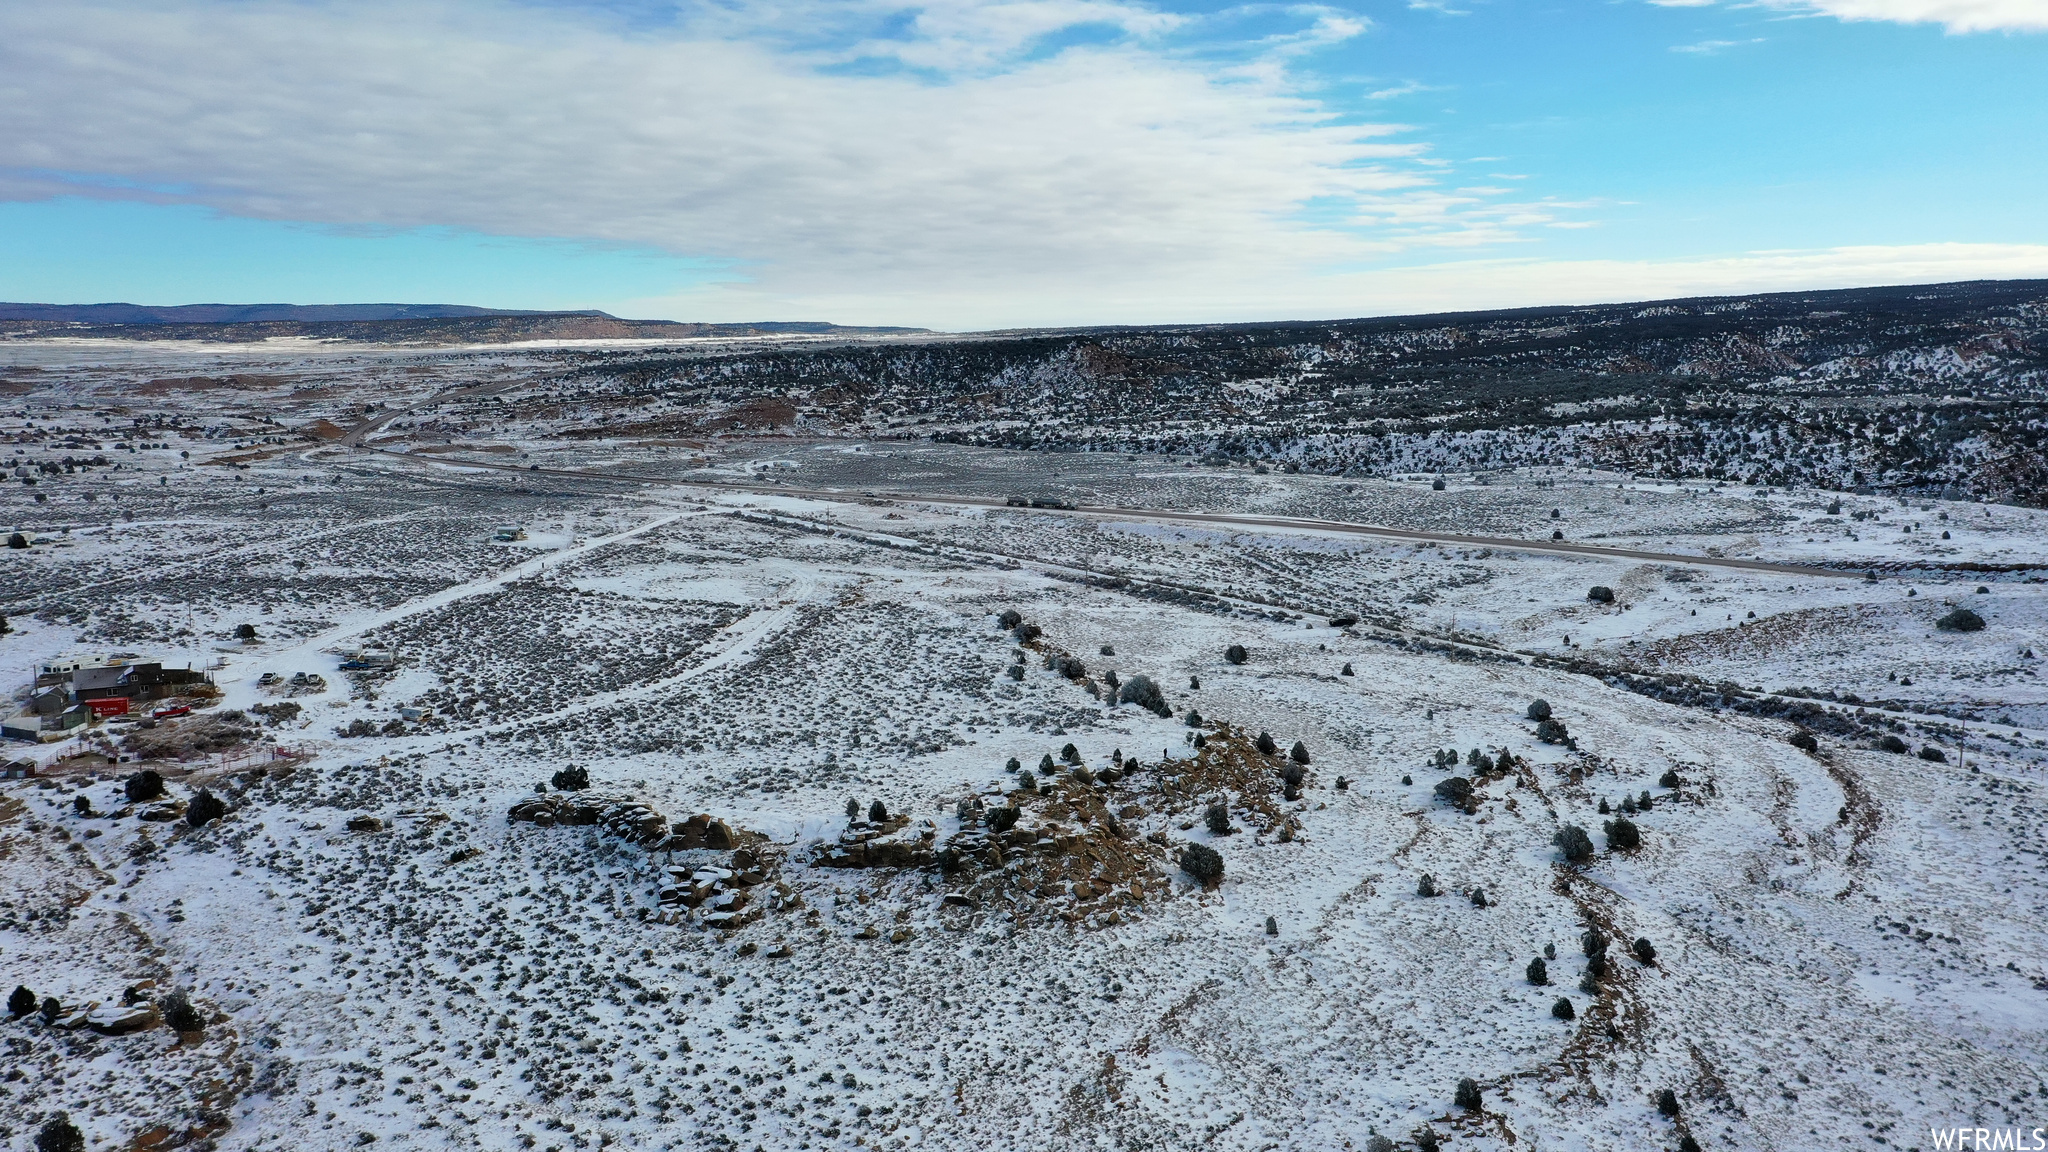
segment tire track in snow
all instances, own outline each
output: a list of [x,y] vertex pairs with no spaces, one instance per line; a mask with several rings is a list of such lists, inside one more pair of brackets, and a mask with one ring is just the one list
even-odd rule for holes
[[761,643],[787,625],[801,608],[816,601],[819,583],[810,572],[798,570],[794,590],[785,590],[772,609],[751,612],[719,632],[704,647],[710,647],[724,639],[716,655],[673,675],[586,698],[568,706],[538,715],[503,722],[465,731],[464,736],[484,735],[515,730],[566,719],[582,712],[609,707],[659,693],[713,672],[749,662]]

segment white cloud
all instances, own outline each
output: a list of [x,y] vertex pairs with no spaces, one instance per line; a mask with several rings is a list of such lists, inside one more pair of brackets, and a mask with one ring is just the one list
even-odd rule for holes
[[[1994,31],[2015,32],[2048,30],[2048,0],[1745,0],[1745,3],[1854,21],[1876,21],[1913,24],[1939,24],[1953,34]],[[1654,5],[1670,7],[1698,7],[1712,5],[1717,0],[1650,0]]]
[[1671,47],[1671,51],[1681,53],[1705,55],[1717,54],[1729,48],[1764,42],[1762,37],[1743,40],[1707,40],[1688,45]]
[[1819,12],[1845,20],[1865,20],[1907,23],[1939,23],[1952,33],[1995,31],[2048,31],[2048,4],[2040,0],[1772,0],[1779,4],[1798,3]]
[[1440,90],[1438,87],[1426,85],[1413,81],[1408,81],[1395,86],[1368,92],[1365,98],[1373,100],[1386,100],[1416,94]]
[[[356,227],[452,226],[503,236],[568,238],[721,260],[769,297],[945,298],[978,315],[999,299],[1041,301],[1099,283],[1119,299],[1161,282],[1244,283],[1401,250],[1507,241],[1556,215],[1435,189],[1425,147],[1392,126],[1344,123],[1290,82],[1283,60],[1302,46],[1358,35],[1364,24],[1324,8],[1295,8],[1305,27],[1246,58],[1215,62],[1164,45],[1183,18],[1115,0],[934,0],[892,36],[878,31],[882,0],[769,8],[751,25],[734,5],[694,10],[678,31],[625,31],[527,7],[491,3],[349,4],[286,0],[117,2],[92,5],[0,5],[0,89],[11,123],[0,137],[0,197],[70,193],[198,203],[235,215]],[[1080,27],[1111,28],[1109,42],[1048,53],[1036,49],[1046,35]],[[1308,207],[1335,225],[1303,223]]]

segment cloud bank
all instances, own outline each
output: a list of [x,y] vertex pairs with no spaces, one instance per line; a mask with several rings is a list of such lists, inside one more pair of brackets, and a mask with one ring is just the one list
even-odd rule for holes
[[[188,202],[243,216],[364,227],[454,226],[514,237],[564,237],[729,261],[734,275],[787,294],[1113,282],[1128,286],[1187,276],[1252,277],[1409,249],[1504,240],[1548,211],[1435,187],[1436,173],[1414,162],[1425,149],[1390,125],[1345,123],[1289,82],[1285,60],[1310,45],[1359,34],[1362,22],[1307,8],[1300,29],[1225,61],[1176,50],[1167,40],[1187,18],[1102,0],[933,3],[887,35],[861,35],[859,4],[704,10],[670,28],[625,31],[519,6],[256,3],[13,7],[0,14],[0,74],[12,126],[0,139],[0,195],[19,198],[70,192]],[[1095,42],[1047,51],[1048,35],[1093,30]]]
[[[1910,24],[1939,24],[1953,34],[1989,32],[2031,32],[2048,30],[2048,3],[2043,0],[1755,0],[1768,7],[1828,16],[1847,21],[1876,21]],[[1711,4],[1715,0],[1651,0],[1662,7],[1696,7]]]

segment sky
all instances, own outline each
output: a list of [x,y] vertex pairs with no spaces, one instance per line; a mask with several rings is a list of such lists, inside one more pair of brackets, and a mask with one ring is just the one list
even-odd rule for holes
[[2048,0],[1392,0],[1342,5],[1111,0],[725,0],[685,3],[650,0],[81,0],[0,10],[0,300],[54,302],[399,302],[600,309],[626,316],[713,321],[800,319],[947,329],[1336,317],[2048,274]]

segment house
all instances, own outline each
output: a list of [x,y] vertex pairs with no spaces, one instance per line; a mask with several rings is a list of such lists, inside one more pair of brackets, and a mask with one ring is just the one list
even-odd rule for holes
[[166,669],[157,661],[143,661],[138,653],[63,656],[39,666],[36,682],[22,712],[0,723],[0,737],[31,740],[55,739],[98,718],[131,713],[135,702],[156,700],[181,694],[194,685],[210,683],[210,674],[192,669]]
[[127,662],[123,661],[60,671],[39,678],[39,685],[49,675],[57,676],[55,683],[69,687],[72,700],[85,701],[118,697],[134,700],[154,700],[178,694],[189,686],[211,682],[207,673],[190,669],[164,669],[160,662]]
[[493,538],[494,542],[515,542],[527,539],[526,533],[518,525],[500,525],[495,530]]
[[37,766],[33,760],[18,760],[0,766],[0,779],[17,779],[32,778],[37,775]]
[[141,659],[141,653],[87,653],[61,656],[39,666],[36,683],[38,687],[67,683],[78,670],[90,668],[123,666]]
[[85,701],[115,697],[151,699],[163,681],[161,663],[146,663],[80,668],[71,673],[70,682],[74,698]]

